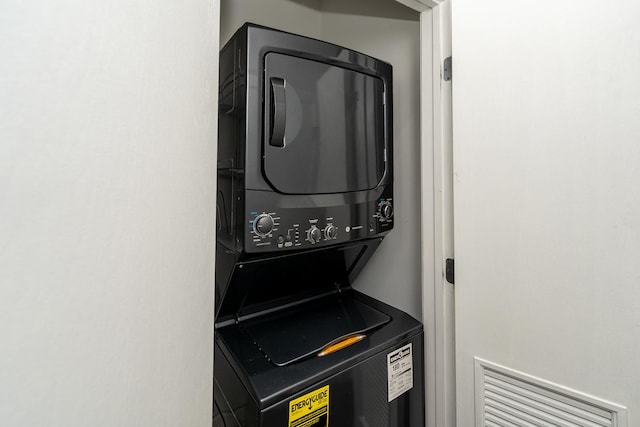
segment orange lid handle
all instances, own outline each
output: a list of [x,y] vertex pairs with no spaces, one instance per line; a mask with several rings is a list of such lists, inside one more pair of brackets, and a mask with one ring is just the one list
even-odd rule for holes
[[325,356],[332,353],[340,350],[358,342],[367,336],[363,334],[356,334],[358,335],[353,335],[346,338],[336,343],[327,345],[318,355],[320,357]]

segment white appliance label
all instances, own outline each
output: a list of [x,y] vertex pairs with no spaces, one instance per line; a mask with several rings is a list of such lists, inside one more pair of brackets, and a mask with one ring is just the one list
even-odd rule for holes
[[410,343],[388,354],[387,353],[388,371],[388,401],[390,402],[413,387],[413,361],[412,344]]

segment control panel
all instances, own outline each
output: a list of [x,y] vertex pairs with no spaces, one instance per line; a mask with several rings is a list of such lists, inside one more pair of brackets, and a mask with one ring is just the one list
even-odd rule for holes
[[391,199],[387,200],[383,200],[379,202],[377,216],[380,221],[384,222],[388,222],[392,220],[393,214],[393,206],[391,203]]
[[245,241],[245,248],[247,252],[280,251],[326,246],[374,236],[380,233],[390,230],[393,226],[393,199],[382,198],[375,201],[360,204],[319,208],[298,208],[254,209],[247,212],[247,223],[249,232]]
[[251,212],[253,218],[249,220],[249,225],[250,235],[252,236],[252,240],[257,247],[270,245],[270,241],[275,233],[279,230],[279,218],[275,212],[264,212],[260,213],[256,212]]

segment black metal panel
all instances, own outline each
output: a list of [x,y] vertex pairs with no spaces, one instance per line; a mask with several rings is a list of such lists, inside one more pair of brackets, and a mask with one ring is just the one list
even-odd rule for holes
[[[395,343],[407,340],[410,337],[421,333],[422,325],[415,319],[403,312],[351,289],[345,289],[343,293],[389,316],[392,320],[372,333],[368,334],[364,340],[331,355],[306,359],[301,362],[279,367],[268,360],[251,338],[237,323],[216,324],[216,344],[231,363],[248,391],[262,409],[284,398],[300,391],[306,387],[351,365],[365,359]],[[218,367],[216,358],[216,373]]]
[[[252,253],[289,252],[305,248],[334,246],[341,243],[383,235],[393,228],[393,217],[381,215],[382,207],[393,203],[393,180],[392,67],[387,63],[336,45],[246,23],[222,49],[220,61],[220,92],[218,158],[218,242],[233,251]],[[271,117],[271,97],[280,91],[267,90],[273,82],[265,77],[265,57],[274,55],[313,64],[331,73],[346,74],[347,85],[352,99],[346,115],[352,117],[340,138],[322,137],[320,147],[309,136],[317,132],[328,136],[338,128],[329,119],[319,122],[323,129],[304,127],[305,138],[281,149],[271,144],[273,129],[264,119],[265,113]],[[259,218],[266,219],[268,227],[254,227]],[[266,175],[279,184],[274,189]],[[363,89],[352,91],[358,80]],[[295,74],[288,73],[286,79],[296,80]],[[294,155],[272,156],[279,151]],[[328,97],[324,110],[332,108]],[[265,94],[269,105],[265,111]],[[282,88],[286,94],[286,81]],[[307,194],[295,195],[286,192]]]
[[[425,425],[425,404],[423,390],[423,374],[422,365],[415,362],[423,358],[422,334],[393,345],[355,365],[311,386],[299,393],[261,412],[259,426],[264,427],[270,426],[287,425],[289,402],[299,396],[326,385],[330,386],[330,398],[328,422],[329,427],[421,427]],[[411,342],[414,353],[414,385],[412,389],[390,402],[388,401],[387,384],[387,353],[402,346]]]
[[384,184],[391,179],[392,167],[392,140],[393,136],[392,119],[392,66],[385,62],[337,45],[252,24],[246,24],[238,32],[246,32],[247,51],[246,56],[247,93],[246,116],[249,125],[246,129],[246,156],[247,188],[257,190],[273,190],[262,174],[262,162],[264,134],[264,96],[268,82],[264,80],[265,58],[269,53],[277,53],[330,65],[379,78],[383,83],[386,96],[384,130],[385,143],[387,147],[387,172],[381,183]]
[[[246,197],[246,214],[243,224],[243,229],[238,231],[238,235],[244,235],[244,251],[254,253],[283,253],[320,247],[330,247],[386,234],[393,226],[393,218],[381,218],[380,208],[386,203],[391,203],[390,186],[378,188],[367,192],[307,196],[295,195],[282,195],[272,192],[248,190],[244,193]],[[260,236],[255,229],[255,219],[268,214],[273,220],[273,229],[269,232]],[[315,228],[319,234],[319,240],[312,240],[310,234]],[[333,227],[335,233],[330,237],[327,232],[328,227]]]
[[233,367],[216,345],[215,351],[214,398],[214,426],[219,427],[240,427],[255,426],[259,425],[260,411],[249,393],[238,376]]
[[216,320],[221,321],[251,315],[251,314],[334,291],[351,285],[380,243],[380,238],[374,238],[334,248],[321,248],[278,255],[241,255],[218,244],[216,256]]
[[[343,47],[246,23],[221,51],[219,125],[215,335],[214,426],[270,427],[288,424],[287,406],[292,399],[322,385],[330,385],[329,424],[333,427],[416,427],[424,425],[422,324],[405,313],[350,289],[350,285],[393,225],[393,181],[392,70],[389,64]],[[414,387],[388,403],[386,354],[411,341],[414,351]],[[308,98],[309,83],[288,70],[297,64],[318,74],[315,85],[327,74],[332,87],[344,81],[339,95],[321,99],[328,86]],[[366,331],[366,338],[324,358],[314,356],[321,346],[349,334]],[[348,110],[317,122],[328,137],[317,137],[309,126],[314,108],[329,109],[334,97]],[[315,103],[317,107],[292,108],[288,100],[295,100],[294,92],[302,101]],[[307,116],[297,121],[306,123],[296,136],[296,114],[300,111]],[[333,130],[327,127],[338,117],[345,123]],[[332,176],[331,158],[338,162]],[[292,155],[280,155],[293,146]],[[273,64],[266,57],[278,59]]]
[[264,175],[277,192],[289,194],[315,194],[340,193],[375,189],[385,175],[384,84],[380,78],[333,65],[292,56],[272,52],[265,55],[265,118]]
[[[331,390],[329,422],[330,426],[351,427],[361,425],[363,419],[372,427],[418,427],[424,425],[423,341],[421,324],[407,314],[350,289],[343,292],[360,302],[390,317],[391,321],[369,333],[365,339],[351,346],[324,357],[312,357],[283,367],[277,366],[269,361],[240,326],[233,324],[218,327],[216,331],[216,353],[215,376],[219,388],[214,399],[229,403],[227,407],[234,408],[243,418],[242,427],[287,425],[288,415],[287,406],[289,401],[314,389],[329,384]],[[389,403],[387,397],[387,354],[409,342],[413,345],[414,381],[413,388]],[[319,328],[323,321],[321,315],[318,319]],[[258,411],[260,420],[256,421],[254,416]]]
[[240,320],[239,324],[269,359],[273,363],[279,366],[284,366],[308,357],[314,357],[326,346],[336,341],[355,334],[364,334],[389,322],[389,316],[351,297],[351,293],[345,293],[337,291],[331,294],[292,306],[287,306],[270,313],[244,321]]

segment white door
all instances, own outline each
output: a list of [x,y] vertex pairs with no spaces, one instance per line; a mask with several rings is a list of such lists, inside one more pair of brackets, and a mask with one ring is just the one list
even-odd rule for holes
[[[571,425],[626,425],[624,410],[599,399],[627,406],[628,425],[640,425],[640,187],[640,3],[632,1],[606,2],[593,0],[544,2],[455,0],[452,4],[455,276],[457,393],[457,425],[556,425],[545,419],[562,395],[580,408]],[[543,389],[549,393],[550,402],[538,397]],[[581,423],[599,410],[592,424]],[[529,397],[520,389],[531,386]],[[518,372],[503,371],[493,363]]]

